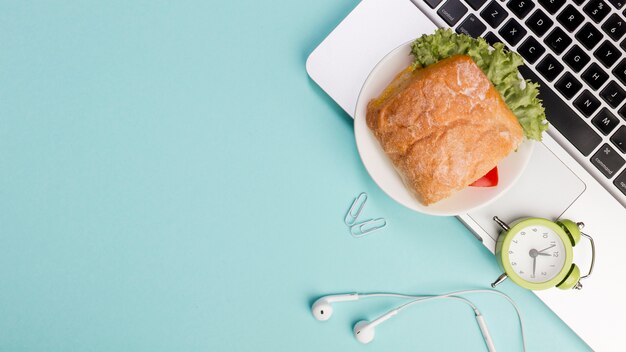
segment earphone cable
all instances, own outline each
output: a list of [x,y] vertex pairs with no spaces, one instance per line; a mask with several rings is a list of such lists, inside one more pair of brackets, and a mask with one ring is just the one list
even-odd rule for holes
[[[412,299],[416,301],[423,300],[427,298],[439,297],[435,295],[411,295],[391,293],[363,293],[365,294],[358,293],[359,297],[365,298],[380,297],[386,297],[399,298]],[[446,298],[455,299],[464,302],[472,308],[476,314],[480,314],[478,309],[472,302],[465,298],[452,295],[441,298]]]
[[[512,305],[516,312],[518,319],[520,327],[522,342],[523,351],[526,352],[526,345],[522,319],[520,311],[518,307],[514,301],[507,295],[502,292],[494,290],[482,289],[476,289],[472,290],[464,290],[452,292],[440,295],[426,296],[416,296],[397,294],[390,294],[392,295],[396,295],[396,297],[421,297],[401,305],[394,309],[397,313],[404,309],[414,304],[426,301],[434,300],[439,299],[456,297],[456,295],[459,295],[475,293],[487,293],[499,295],[499,296],[504,298]],[[474,304],[469,303],[474,307]],[[481,313],[477,313],[478,316]],[[475,308],[475,312],[477,311]]]

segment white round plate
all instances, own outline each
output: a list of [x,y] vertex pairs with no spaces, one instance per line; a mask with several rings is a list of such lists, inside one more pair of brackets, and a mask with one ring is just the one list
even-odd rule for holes
[[474,209],[484,206],[493,201],[503,194],[513,185],[523,172],[530,158],[533,148],[533,142],[526,140],[521,144],[517,151],[513,152],[498,164],[499,182],[497,186],[488,188],[476,187],[468,187],[448,198],[428,206],[422,205],[406,187],[377,140],[366,125],[366,111],[368,102],[379,95],[400,71],[410,65],[413,59],[411,52],[411,41],[400,46],[385,56],[374,68],[366,80],[358,97],[355,115],[354,128],[357,147],[361,158],[369,174],[382,190],[399,203],[409,208],[422,213],[443,216],[454,216],[466,213]]

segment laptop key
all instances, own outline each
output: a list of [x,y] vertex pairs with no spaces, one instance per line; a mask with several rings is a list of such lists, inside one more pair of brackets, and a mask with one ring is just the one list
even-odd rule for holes
[[487,28],[474,14],[470,14],[456,29],[457,32],[466,34],[474,38],[478,38]]
[[617,131],[610,139],[610,140],[622,153],[626,153],[626,126],[621,126]]
[[601,104],[599,100],[595,98],[593,94],[588,90],[584,90],[574,101],[574,105],[584,116],[589,117],[599,108]]
[[439,9],[437,12],[440,17],[450,26],[454,26],[459,20],[462,17],[467,13],[468,9],[458,0],[447,0]]
[[612,71],[612,72],[622,83],[626,85],[626,59],[623,59]]
[[602,39],[602,33],[598,30],[590,23],[587,23],[577,32],[576,37],[585,47],[590,50],[594,48]]
[[595,90],[597,90],[605,83],[609,76],[606,72],[604,72],[600,66],[593,62],[583,73],[581,76],[584,81]]
[[592,123],[605,135],[608,135],[619,123],[618,118],[613,115],[608,109],[604,108],[592,119]]
[[563,66],[555,57],[548,53],[539,63],[536,67],[539,72],[545,77],[547,81],[552,82],[563,70]]
[[530,12],[535,6],[533,0],[510,0],[507,5],[507,6],[518,18],[522,19],[527,16]]
[[587,0],[573,0],[574,3],[578,5],[580,5],[586,1]]
[[558,15],[557,20],[564,28],[570,32],[572,32],[581,25],[584,21],[584,16],[572,5],[567,5],[567,7]]
[[525,36],[527,32],[518,22],[511,18],[501,28],[498,33],[503,37],[505,41],[514,46]]
[[618,50],[618,49],[607,40],[603,42],[599,48],[594,52],[594,56],[606,67],[609,68],[620,58],[622,54]]
[[566,0],[539,0],[539,2],[549,13],[553,14],[555,13],[565,4]]
[[591,158],[592,165],[595,165],[598,170],[608,178],[612,178],[626,162],[610,145],[605,143],[600,148]]
[[624,170],[614,181],[614,185],[625,195],[626,195],[626,170]]
[[542,56],[545,51],[545,49],[534,37],[530,36],[517,48],[518,53],[522,55],[522,56],[528,63],[532,63],[536,62],[538,58]]
[[488,0],[465,0],[465,2],[469,4],[472,9],[477,10]]
[[501,40],[493,33],[492,32],[488,32],[484,37],[485,40],[492,46],[496,43],[501,42]]
[[526,25],[539,37],[543,36],[554,23],[543,11],[537,10],[525,21]]
[[493,0],[481,11],[480,16],[493,28],[497,28],[507,16],[508,14],[505,9],[500,6],[496,0]]
[[597,23],[599,23],[609,14],[611,10],[609,6],[602,0],[590,0],[583,8],[583,10],[591,19]]
[[618,110],[618,115],[623,118],[622,119],[626,120],[626,104],[624,105]]
[[543,40],[558,56],[572,43],[572,39],[563,30],[557,27]]
[[623,37],[626,32],[626,25],[623,18],[616,14],[612,14],[604,23],[601,28],[609,37],[615,41],[619,41]]
[[623,0],[608,0],[615,8],[619,10],[623,7],[626,2]]
[[582,85],[571,73],[567,72],[556,82],[555,86],[560,93],[564,95],[568,99],[572,99],[578,91],[582,88]]
[[539,98],[542,99],[545,109],[546,115],[550,123],[573,145],[584,155],[587,156],[601,143],[602,139],[585,121],[542,80],[532,71],[527,66],[521,66],[520,71],[523,77],[539,84]]
[[586,53],[586,52],[577,45],[575,45],[562,57],[565,62],[574,72],[578,72],[584,68],[589,61],[590,57]]
[[613,108],[615,108],[626,99],[626,92],[614,81],[610,81],[607,85],[600,93],[601,97],[607,102],[607,104]]
[[443,0],[424,0],[432,9],[436,8]]

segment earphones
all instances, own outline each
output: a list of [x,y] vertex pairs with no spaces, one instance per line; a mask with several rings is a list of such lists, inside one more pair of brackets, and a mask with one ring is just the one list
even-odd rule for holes
[[315,301],[311,307],[313,316],[320,321],[326,321],[332,316],[333,312],[332,304],[338,302],[355,301],[361,298],[386,297],[391,297],[409,299],[411,300],[370,321],[363,320],[356,323],[353,329],[354,336],[356,340],[364,344],[370,343],[375,338],[375,328],[379,325],[390,319],[401,311],[406,309],[410,306],[428,301],[444,299],[452,299],[462,301],[471,307],[475,315],[476,320],[486,345],[489,352],[495,352],[495,346],[489,332],[486,322],[484,318],[476,306],[470,301],[457,295],[473,293],[487,293],[499,295],[504,298],[514,307],[519,321],[522,340],[522,346],[524,351],[526,351],[525,340],[521,315],[517,306],[511,298],[505,294],[499,291],[483,289],[485,290],[465,290],[452,292],[440,295],[422,296],[408,295],[392,293],[369,293],[365,294],[355,293],[330,295],[322,297]]
[[[411,299],[417,299],[426,298],[432,296],[421,296],[390,293],[369,293],[367,294],[351,293],[349,294],[339,294],[323,296],[314,302],[311,309],[314,317],[319,321],[326,321],[332,316],[334,309],[333,311],[332,303],[338,302],[355,301],[362,298],[383,297],[389,297]],[[471,305],[468,300],[458,297],[449,297],[452,298],[462,300],[469,303]]]
[[312,313],[315,318],[319,321],[326,321],[332,316],[333,312],[332,303],[338,302],[353,301],[358,300],[360,296],[367,297],[371,296],[367,294],[363,295],[360,295],[356,293],[351,294],[344,294],[330,295],[322,297],[315,301],[312,307]]

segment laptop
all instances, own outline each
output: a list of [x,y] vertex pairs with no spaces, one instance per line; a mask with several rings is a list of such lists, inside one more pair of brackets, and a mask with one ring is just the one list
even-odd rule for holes
[[[620,0],[437,0],[363,0],[323,41],[310,55],[306,64],[308,74],[348,115],[353,116],[359,91],[372,68],[388,53],[398,46],[424,34],[431,34],[438,28],[451,28],[457,32],[484,38],[490,43],[501,42],[524,57],[525,65],[519,69],[523,76],[538,83],[550,126],[541,143],[537,143],[527,169],[515,185],[502,197],[483,208],[458,216],[487,249],[494,252],[499,229],[492,219],[494,215],[508,222],[524,217],[566,218],[585,223],[585,232],[594,237],[597,256],[592,276],[583,281],[583,289],[563,291],[555,288],[536,292],[537,296],[594,350],[626,349],[626,257],[626,56],[626,0]],[[575,248],[575,260],[584,275],[590,270],[590,244],[582,240]]]

